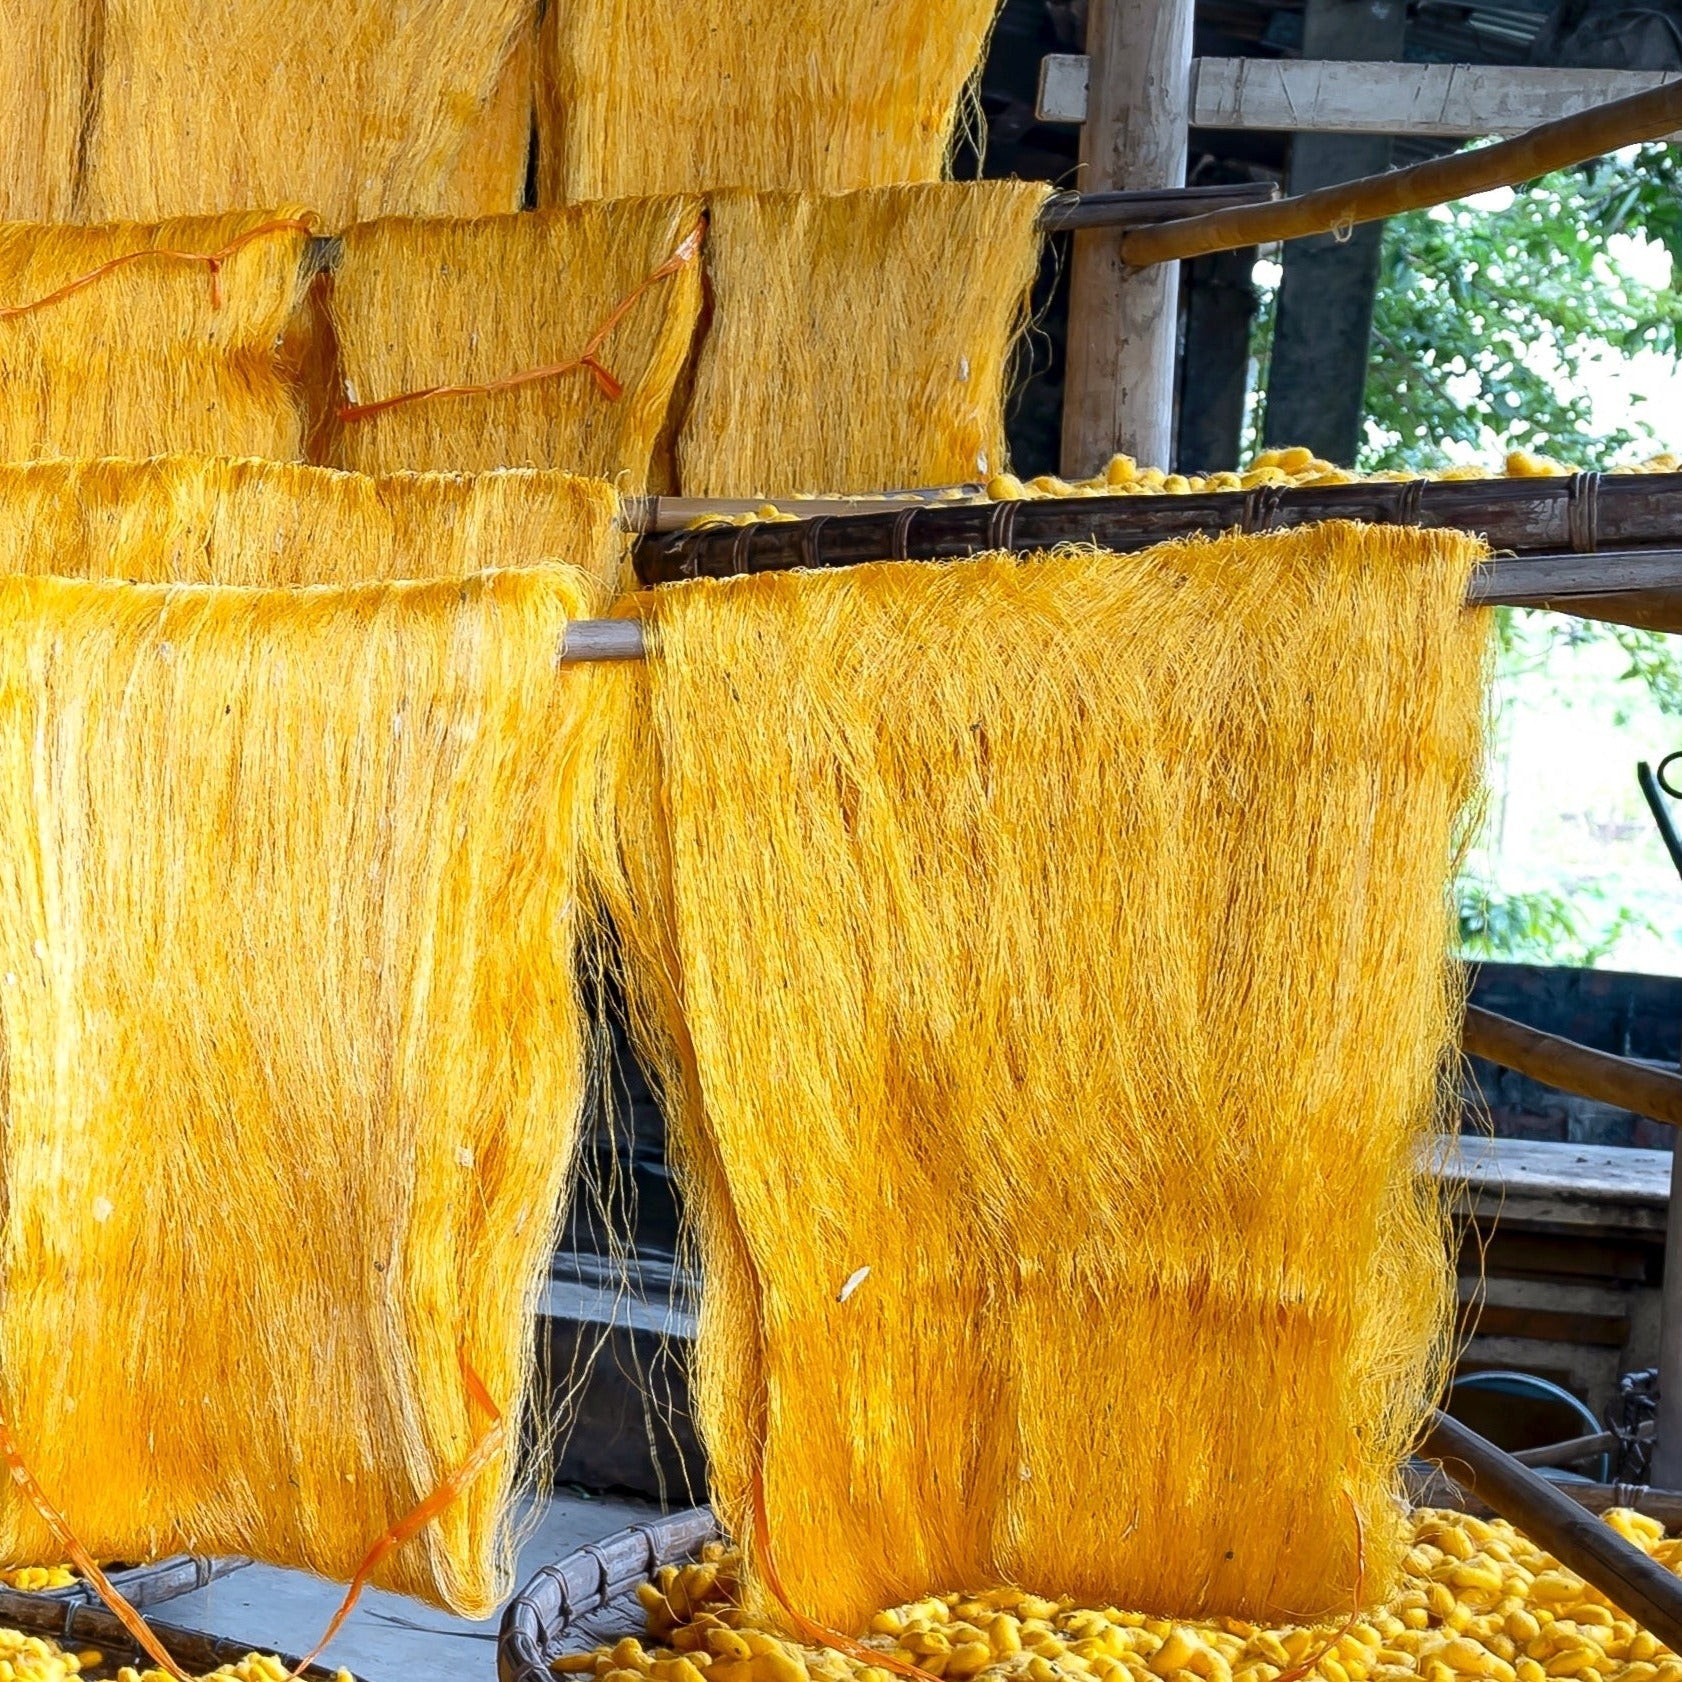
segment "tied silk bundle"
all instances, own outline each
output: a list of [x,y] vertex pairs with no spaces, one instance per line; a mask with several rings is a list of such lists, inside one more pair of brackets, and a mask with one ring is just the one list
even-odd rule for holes
[[610,583],[618,574],[623,547],[619,497],[606,482],[543,471],[512,470],[478,475],[408,474],[374,477],[294,464],[181,456],[139,461],[46,462],[0,467],[0,574],[25,573],[169,583],[269,586],[356,583],[463,576],[480,570],[560,563]]
[[[392,219],[349,229],[332,294],[332,313],[347,395],[353,405],[337,429],[333,460],[369,473],[404,468],[478,470],[495,466],[544,466],[603,476],[635,494],[645,490],[673,396],[688,357],[701,307],[700,199],[633,199],[474,221]],[[478,389],[543,369],[558,371],[495,390]],[[436,394],[379,408],[387,399],[439,389]]]
[[[374,1542],[466,1465],[492,1425],[484,1394],[514,1434],[528,1394],[533,1322],[586,1087],[585,1029],[575,970],[582,683],[555,659],[570,619],[599,611],[601,585],[561,567],[451,580],[289,590],[13,577],[0,580],[0,992],[7,1060],[0,1268],[0,1408],[28,1468],[95,1557],[148,1559],[177,1550],[247,1554],[345,1580]],[[512,1436],[419,1537],[387,1556],[374,1581],[482,1617],[508,1589]],[[55,1543],[11,1480],[0,1495],[0,1559],[48,1558]]]
[[303,419],[292,348],[285,342],[301,298],[300,264],[308,241],[304,212],[282,209],[162,222],[82,228],[17,223],[0,226],[0,460],[112,455],[146,456],[175,450],[296,460],[302,453]]
[[[615,820],[594,866],[624,950],[638,1037],[664,1088],[706,1282],[696,1388],[715,1504],[748,1556],[750,1607],[859,1632],[874,1611],[938,1590],[999,1584],[1168,1615],[1306,1620],[1384,1597],[1405,1545],[1397,1478],[1446,1355],[1453,1287],[1443,1202],[1419,1168],[1445,1102],[1461,997],[1448,955],[1450,870],[1479,765],[1488,619],[1461,606],[1479,544],[1459,534],[1342,525],[1113,554],[1086,551],[754,577],[665,587],[643,601],[653,655],[613,680]],[[788,1597],[780,1608],[766,1585],[774,1561]],[[768,1559],[754,1509],[762,1479]]]
[[1004,395],[1009,354],[1025,315],[1041,247],[1036,217],[1049,191],[1043,184],[998,181],[901,187],[843,195],[721,194],[711,201],[707,270],[715,302],[678,448],[681,489],[688,496],[764,496],[901,489],[981,479],[1005,467]]
[[331,229],[385,214],[484,214],[513,210],[523,201],[530,123],[525,110],[535,13],[530,0],[417,0],[400,8],[378,0],[106,0],[99,58],[98,102],[81,183],[80,211],[85,220],[148,219],[215,212],[231,205],[297,200],[314,206]]
[[706,192],[725,187],[833,192],[941,178],[951,149],[962,95],[976,75],[996,9],[996,0],[927,0],[921,4],[884,4],[879,0],[787,0],[781,6],[748,8],[727,0],[570,0],[547,7],[542,30],[538,102],[538,202],[556,204],[653,192]]

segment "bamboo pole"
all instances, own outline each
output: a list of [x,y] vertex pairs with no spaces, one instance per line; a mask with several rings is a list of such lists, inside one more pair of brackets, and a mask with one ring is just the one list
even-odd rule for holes
[[1682,1076],[1550,1034],[1470,1004],[1465,1011],[1462,1040],[1465,1052],[1519,1072],[1550,1086],[1682,1128]]
[[1673,1649],[1682,1647],[1682,1581],[1618,1535],[1542,1477],[1449,1416],[1438,1411],[1421,1454],[1439,1461],[1448,1477],[1467,1488]]
[[1225,210],[1123,235],[1120,243],[1123,260],[1136,267],[1167,263],[1240,246],[1313,236],[1521,183],[1643,141],[1664,139],[1682,128],[1682,81],[1614,101],[1539,127],[1510,140],[1255,207]]
[[[1204,215],[1218,210],[1269,203],[1281,197],[1278,185],[1270,180],[1206,185],[1090,192],[1059,192],[1045,202],[1038,219],[1040,228],[1049,234],[1097,229],[1124,231],[1155,226],[1165,221]],[[336,270],[342,258],[342,240],[337,235],[314,236],[308,243],[304,264],[306,277]]]
[[[1000,503],[952,500],[919,503],[889,495],[870,500],[784,501],[781,511],[816,517],[677,530],[712,512],[751,512],[751,506],[659,498],[626,508],[627,524],[646,533],[636,555],[638,575],[646,583],[796,567],[848,565],[875,560],[955,558],[992,549],[1028,550],[1081,542],[1120,551],[1191,535],[1288,527],[1335,519],[1478,531],[1494,550],[1549,557],[1560,594],[1585,595],[1585,578],[1604,577],[1604,593],[1657,590],[1664,572],[1657,560],[1616,572],[1611,551],[1677,554],[1682,548],[1682,478],[1682,474],[1578,475],[1569,478],[1395,483],[1367,481],[1338,486],[1273,487],[1186,495],[1080,496]],[[1587,573],[1573,573],[1571,555],[1579,554]],[[1528,603],[1548,599],[1545,593],[1525,595]]]
[[[1682,584],[1682,547],[1650,554],[1587,556],[1537,557],[1486,562],[1477,571],[1468,592],[1468,605],[1556,605],[1569,609],[1570,593],[1559,589],[1548,569],[1556,560],[1562,569],[1576,577],[1581,593],[1593,593],[1598,600],[1610,585],[1634,597],[1640,585],[1628,582],[1632,568],[1637,576],[1652,568],[1659,588],[1673,589]],[[558,659],[563,664],[641,660],[646,654],[643,626],[637,619],[575,620],[568,627]],[[1607,1055],[1576,1046],[1586,1059]],[[1639,1102],[1625,1105],[1650,1114]],[[1682,1090],[1682,1079],[1659,1076],[1672,1081]],[[1484,1049],[1468,1047],[1480,1055],[1492,1055]]]

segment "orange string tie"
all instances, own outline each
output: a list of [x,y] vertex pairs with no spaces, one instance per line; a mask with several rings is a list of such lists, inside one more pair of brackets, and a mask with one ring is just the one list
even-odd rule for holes
[[914,1682],[940,1682],[932,1673],[891,1653],[868,1647],[864,1643],[808,1618],[793,1606],[782,1583],[771,1546],[762,1472],[757,1465],[753,1473],[752,1490],[757,1551],[767,1584],[778,1603],[804,1639],[811,1644],[827,1647],[867,1665],[877,1666]]
[[313,224],[305,219],[286,219],[269,222],[252,228],[215,252],[194,252],[158,247],[144,248],[121,254],[48,294],[25,303],[0,306],[0,321],[16,319],[57,304],[94,284],[108,274],[132,263],[156,259],[206,265],[209,274],[212,309],[221,310],[224,302],[222,271],[226,262],[247,244],[273,233],[288,232],[311,233]]
[[373,402],[343,404],[336,412],[341,423],[359,421],[400,406],[433,398],[489,396],[581,370],[589,372],[605,400],[618,401],[624,394],[624,385],[601,360],[602,345],[640,300],[659,283],[679,272],[697,257],[703,245],[706,224],[703,217],[665,261],[646,276],[633,291],[623,298],[593,333],[577,356],[567,360],[511,374],[482,384],[450,384],[406,391]]
[[[506,1443],[506,1422],[464,1352],[460,1364],[471,1401],[489,1421],[464,1460],[406,1515],[388,1529],[370,1548],[352,1577],[345,1596],[322,1636],[289,1673],[288,1682],[294,1682],[310,1667],[339,1632],[381,1561],[393,1550],[405,1544],[454,1503]],[[137,1645],[177,1682],[195,1681],[173,1658],[140,1613],[107,1578],[28,1469],[6,1421],[0,1417],[0,1452],[12,1475],[68,1557],[134,1639]]]

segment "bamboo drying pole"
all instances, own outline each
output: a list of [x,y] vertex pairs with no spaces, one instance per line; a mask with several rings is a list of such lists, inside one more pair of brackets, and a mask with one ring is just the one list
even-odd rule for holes
[[1135,266],[1165,263],[1253,244],[1307,237],[1521,183],[1643,141],[1664,139],[1682,129],[1682,81],[1614,101],[1539,127],[1510,140],[1255,207],[1225,210],[1127,234],[1121,240],[1122,259]]
[[[1651,575],[1654,588],[1682,589],[1682,547],[1645,554],[1638,552],[1598,556],[1548,556],[1488,561],[1479,566],[1468,592],[1468,606],[1495,605],[1563,606],[1568,610],[1573,594],[1599,598],[1608,591],[1636,594],[1642,586],[1634,580]],[[567,629],[559,657],[561,664],[631,661],[645,658],[646,647],[642,623],[635,619],[594,619],[573,621]],[[1562,588],[1558,580],[1567,573],[1576,580],[1577,589]],[[1582,1049],[1590,1057],[1603,1055]],[[1556,562],[1561,571],[1549,572]]]
[[1448,1477],[1467,1488],[1673,1649],[1682,1647],[1682,1580],[1644,1554],[1536,1473],[1447,1415],[1437,1412],[1422,1454],[1441,1463]]
[[1078,542],[1124,552],[1171,538],[1296,526],[1335,519],[1473,530],[1483,534],[1492,548],[1534,558],[1493,575],[1502,588],[1535,585],[1520,596],[1488,595],[1479,599],[1536,603],[1556,596],[1606,594],[1682,586],[1682,473],[1613,475],[1581,474],[1565,478],[1391,483],[1370,481],[1327,487],[1275,487],[1186,495],[1078,496],[1011,502],[873,500],[785,504],[816,517],[674,531],[661,529],[724,505],[662,499],[627,505],[626,523],[645,532],[636,557],[638,576],[646,584],[796,567],[830,567],[886,559],[947,559],[999,549],[1031,550]]
[[[1103,229],[1122,232],[1151,227],[1179,218],[1199,217],[1221,210],[1262,205],[1280,198],[1279,186],[1270,180],[1160,189],[1144,189],[1086,193],[1068,191],[1055,194],[1044,203],[1038,219],[1041,230],[1050,233]],[[325,235],[310,239],[305,258],[306,276],[336,270],[342,255],[342,242],[337,236]]]
[[1614,1106],[1682,1128],[1682,1075],[1594,1049],[1542,1031],[1470,1004],[1466,1009],[1462,1037],[1464,1051],[1526,1075],[1552,1087]]

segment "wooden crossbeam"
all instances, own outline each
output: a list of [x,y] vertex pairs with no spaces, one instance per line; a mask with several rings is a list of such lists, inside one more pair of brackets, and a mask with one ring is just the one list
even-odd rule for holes
[[[1248,131],[1390,135],[1439,138],[1505,137],[1680,78],[1682,72],[1246,58],[1205,58],[1193,62],[1189,121],[1194,128]],[[1037,119],[1062,125],[1085,122],[1089,68],[1085,55],[1048,55],[1041,64]]]

